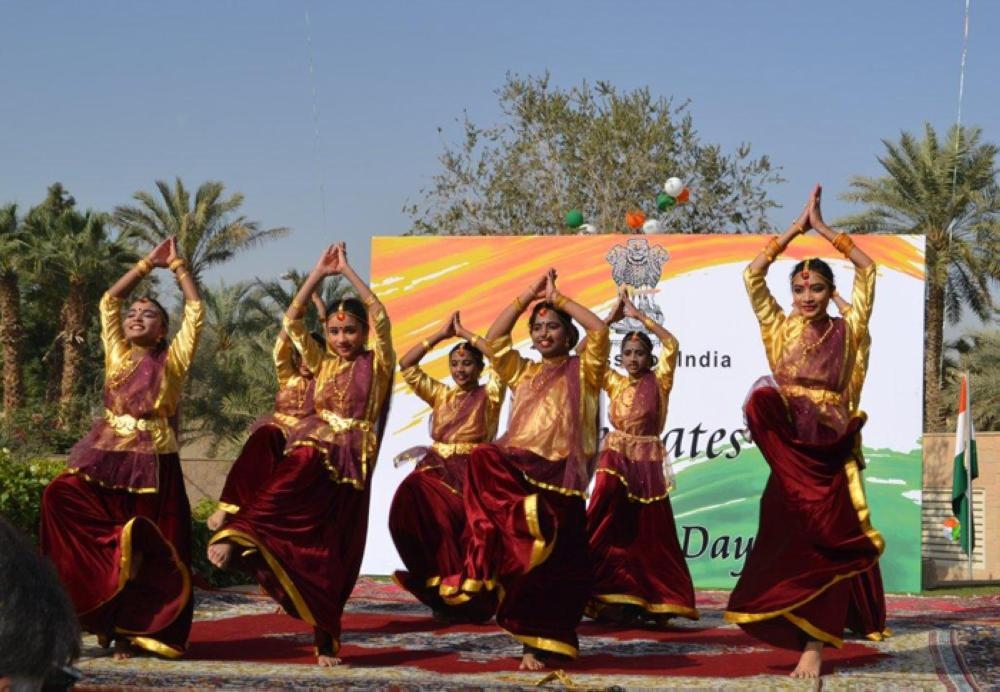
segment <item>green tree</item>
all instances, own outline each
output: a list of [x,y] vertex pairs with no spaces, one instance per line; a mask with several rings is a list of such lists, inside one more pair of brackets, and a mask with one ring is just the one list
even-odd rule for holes
[[[625,211],[639,208],[673,232],[758,232],[770,229],[766,211],[778,205],[767,197],[765,186],[782,180],[766,156],[751,158],[750,145],[740,145],[734,154],[725,154],[719,145],[702,143],[685,104],[676,105],[670,98],[654,97],[648,89],[621,91],[605,81],[562,89],[552,85],[548,76],[520,78],[511,74],[497,94],[505,121],[487,128],[474,124],[467,115],[461,120],[462,141],[446,147],[440,158],[443,170],[433,177],[431,186],[420,191],[423,200],[403,207],[414,220],[411,233],[471,235],[576,233],[564,227],[564,215],[575,207],[601,232],[628,231],[623,222]],[[659,214],[655,199],[664,181],[673,175],[682,178],[692,190],[690,203]]]
[[944,430],[946,410],[943,405],[944,365],[943,353],[945,320],[954,325],[966,309],[984,321],[993,317],[997,311],[991,293],[1000,279],[1000,192],[996,179],[997,145],[983,142],[979,127],[952,127],[943,143],[931,125],[927,123],[922,140],[904,131],[897,142],[882,140],[887,152],[877,159],[887,174],[878,178],[854,177],[843,199],[868,205],[868,210],[837,221],[857,232],[923,234],[926,239],[926,317],[924,377],[924,431],[932,432]]
[[26,230],[33,238],[28,254],[32,262],[37,281],[57,290],[62,296],[59,312],[60,331],[57,338],[61,346],[61,373],[59,391],[60,410],[65,421],[74,398],[79,394],[79,385],[88,328],[95,314],[98,297],[107,287],[110,278],[122,274],[138,257],[125,238],[108,234],[108,215],[88,210],[82,213],[73,208],[48,207],[44,205],[29,212],[25,222]]
[[952,375],[949,379],[944,394],[946,402],[950,402],[948,422],[949,428],[954,428],[954,408],[958,399],[958,389],[959,375],[963,372],[969,372],[970,378],[971,410],[976,431],[1000,431],[1000,330],[993,329],[972,332],[965,334],[953,344],[949,344],[957,355],[957,360],[954,364]]
[[3,362],[3,413],[9,415],[24,405],[24,389],[21,360],[24,327],[21,314],[21,299],[19,269],[19,261],[24,255],[26,245],[15,204],[10,204],[0,209],[0,345]]
[[145,191],[137,191],[133,196],[138,205],[116,207],[113,216],[115,224],[129,234],[139,239],[142,246],[154,247],[170,236],[177,236],[179,253],[186,258],[193,278],[200,284],[204,270],[212,266],[227,261],[240,252],[288,233],[287,227],[261,229],[259,223],[236,213],[245,199],[239,192],[223,197],[224,187],[221,182],[210,181],[199,185],[192,204],[190,193],[178,177],[172,189],[165,181],[155,181],[160,197]]

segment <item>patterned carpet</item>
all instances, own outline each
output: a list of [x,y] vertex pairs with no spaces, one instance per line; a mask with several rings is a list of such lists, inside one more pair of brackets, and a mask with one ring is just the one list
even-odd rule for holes
[[[92,636],[85,638],[84,656],[78,665],[86,677],[76,689],[394,689],[398,690],[536,688],[546,675],[516,671],[520,647],[492,625],[443,625],[432,620],[427,610],[393,584],[363,578],[354,592],[345,616],[342,654],[347,665],[331,670],[314,666],[311,631],[299,621],[275,612],[273,602],[259,595],[226,591],[199,591],[189,654],[178,662],[145,657],[116,663]],[[587,620],[581,627],[581,659],[561,666],[560,674],[543,685],[574,689],[809,689],[811,684],[787,678],[796,656],[761,645],[721,620],[726,593],[698,592],[702,619],[659,630],[621,629]],[[1000,690],[1000,596],[968,598],[889,596],[889,624],[895,635],[884,642],[851,641],[841,650],[827,650],[823,686],[826,690]]]

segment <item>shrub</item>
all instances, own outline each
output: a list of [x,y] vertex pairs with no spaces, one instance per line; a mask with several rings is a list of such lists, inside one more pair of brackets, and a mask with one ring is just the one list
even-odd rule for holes
[[37,543],[40,515],[40,506],[42,491],[51,479],[60,473],[65,465],[63,461],[48,459],[22,459],[15,456],[9,448],[0,448],[0,514],[4,515],[10,522]]

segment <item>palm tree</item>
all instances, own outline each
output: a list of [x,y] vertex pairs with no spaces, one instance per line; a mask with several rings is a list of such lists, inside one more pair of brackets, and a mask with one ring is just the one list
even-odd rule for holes
[[64,297],[60,307],[60,330],[58,338],[62,346],[62,369],[59,392],[60,409],[65,421],[74,397],[77,393],[83,359],[86,329],[94,313],[98,296],[107,286],[108,278],[122,274],[139,257],[122,236],[112,238],[107,231],[109,216],[89,210],[83,213],[71,208],[55,214],[37,207],[25,220],[25,228],[36,240],[32,242],[28,256],[33,263],[36,277],[40,281],[59,284],[59,289]]
[[146,191],[137,191],[132,197],[140,203],[134,206],[118,206],[113,213],[114,223],[126,233],[132,235],[151,248],[171,236],[177,236],[179,253],[186,258],[193,278],[200,283],[204,271],[211,266],[227,261],[240,252],[268,240],[284,236],[289,232],[285,227],[261,229],[258,222],[248,220],[242,215],[232,218],[244,201],[243,195],[238,192],[223,198],[224,185],[220,182],[208,181],[199,186],[192,205],[189,192],[178,177],[172,189],[165,181],[156,181],[160,199]]
[[1000,282],[1000,263],[997,259],[1000,248],[1000,191],[996,178],[997,145],[981,142],[981,130],[974,127],[952,127],[942,144],[932,126],[927,123],[922,141],[903,131],[898,144],[883,139],[887,154],[877,159],[888,175],[876,178],[854,177],[844,199],[869,205],[869,210],[836,222],[859,232],[923,234],[926,239],[926,302],[924,431],[942,431],[945,421],[942,403],[944,322],[956,323],[967,308],[983,321],[994,317],[996,308],[990,292]]
[[3,362],[3,415],[7,415],[24,405],[24,387],[21,366],[21,353],[24,328],[21,313],[21,299],[18,268],[18,260],[24,256],[25,243],[22,234],[22,227],[17,217],[16,204],[10,204],[0,209],[0,344]]

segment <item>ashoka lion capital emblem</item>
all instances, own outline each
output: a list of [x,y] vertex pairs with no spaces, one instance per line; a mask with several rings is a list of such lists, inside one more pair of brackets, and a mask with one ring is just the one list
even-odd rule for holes
[[[619,289],[624,286],[628,288],[635,306],[658,323],[663,323],[663,314],[653,297],[662,275],[662,269],[669,258],[669,251],[658,245],[651,247],[645,237],[631,237],[624,246],[616,245],[609,250],[605,259],[611,266],[612,278]],[[612,325],[613,330],[620,333],[632,331],[647,331],[639,321],[632,318],[625,318]]]

